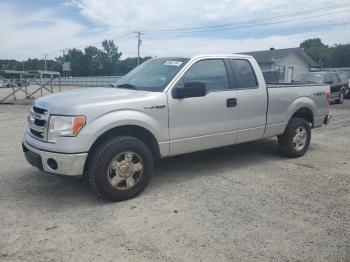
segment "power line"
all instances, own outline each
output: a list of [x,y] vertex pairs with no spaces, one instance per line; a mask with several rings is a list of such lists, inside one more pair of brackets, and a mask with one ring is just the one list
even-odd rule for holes
[[[248,26],[247,27],[263,25],[270,21],[276,23],[282,21],[274,21],[277,20],[295,17],[300,17],[300,19],[296,19],[293,21],[297,21],[301,19],[305,19],[308,17],[301,17],[303,16],[311,14],[319,13],[346,7],[350,7],[350,3],[339,4],[331,6],[299,12],[282,15],[271,17],[263,18],[252,20],[248,20],[237,22],[233,22],[222,24],[212,25],[197,27],[192,27],[169,29],[165,29],[153,31],[144,31],[148,34],[158,34],[181,33],[186,33],[203,32],[217,30],[227,30],[239,28]],[[310,18],[325,15],[336,14],[334,13],[327,13],[314,16],[309,16]],[[350,10],[341,10],[338,12],[346,12]],[[286,21],[289,22],[290,20]]]
[[[217,31],[222,31],[233,30],[237,29],[257,27],[269,25],[279,24],[288,22],[297,21],[313,18],[319,17],[327,15],[331,15],[340,13],[345,12],[349,12],[350,10],[341,10],[343,11],[334,12],[326,14],[322,14],[301,18],[297,20],[293,19],[294,20],[286,20],[274,21],[263,23],[256,24],[244,25],[227,28],[223,28],[219,30],[217,28]],[[186,35],[190,33],[195,33],[212,31],[214,31],[209,29],[207,30],[196,31],[188,32],[174,32],[173,36],[177,36]],[[152,39],[158,39],[169,38],[169,33],[165,34],[150,34],[152,37]],[[345,23],[348,24],[348,22]]]
[[[162,29],[150,31],[145,31],[129,32],[112,39],[118,42],[124,41],[134,37],[135,32],[137,34],[138,48],[137,47],[138,59],[138,65],[140,61],[140,49],[142,44],[141,35],[145,33],[153,38],[162,38],[162,36],[168,37],[169,34],[176,35],[184,35],[194,33],[231,30],[271,25],[314,18],[322,16],[326,16],[350,11],[349,9],[344,9],[337,11],[337,9],[350,7],[350,2],[343,2],[333,5],[331,5],[315,9],[306,10],[301,12],[297,12],[281,15],[262,18],[251,20],[247,20],[222,24],[210,25],[206,26],[188,27],[168,29]],[[101,42],[97,42],[86,45],[76,46],[75,47],[65,48],[63,50],[68,50],[74,48],[78,49],[83,47],[90,46],[101,45]],[[61,49],[44,54],[46,61],[46,56],[63,51]]]
[[[243,28],[247,28],[261,26],[276,24],[288,22],[292,21],[296,21],[308,19],[318,17],[327,15],[331,15],[340,13],[345,12],[349,12],[350,10],[339,10],[341,11],[327,13],[325,14],[316,14],[312,16],[304,17],[298,18],[300,19],[296,19],[290,20],[292,19],[284,20],[267,22],[258,24],[242,25],[234,27],[226,28],[221,29],[223,30],[231,30]],[[156,35],[150,33],[148,34],[155,35],[150,38],[152,39],[160,39],[169,38],[170,31],[169,33]],[[173,32],[173,35],[180,36],[182,35],[180,34],[185,34],[186,36],[186,33],[178,32]],[[200,32],[205,32],[202,29],[201,31],[197,31]],[[154,49],[161,49],[159,48],[158,48],[152,47]],[[149,46],[145,45],[147,47],[151,47]],[[345,23],[348,24],[349,24],[349,22]],[[207,31],[209,31],[210,30],[204,30]]]

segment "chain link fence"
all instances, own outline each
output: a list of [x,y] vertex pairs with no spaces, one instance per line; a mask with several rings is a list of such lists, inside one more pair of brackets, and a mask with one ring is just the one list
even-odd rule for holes
[[[60,84],[61,86],[82,87],[107,87],[114,83],[119,79],[122,77],[120,76],[90,76],[88,77],[61,77],[60,79]],[[59,85],[59,80],[56,80],[52,82],[55,85]]]

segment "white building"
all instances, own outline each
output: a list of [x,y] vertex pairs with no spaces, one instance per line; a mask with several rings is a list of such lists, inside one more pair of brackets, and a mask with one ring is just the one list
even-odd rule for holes
[[284,82],[290,82],[294,79],[299,75],[304,73],[308,73],[312,67],[317,67],[317,65],[301,48],[297,48],[277,49],[272,48],[269,50],[263,51],[249,52],[242,53],[244,54],[253,56],[257,61],[263,71],[278,71],[280,74],[280,80]]

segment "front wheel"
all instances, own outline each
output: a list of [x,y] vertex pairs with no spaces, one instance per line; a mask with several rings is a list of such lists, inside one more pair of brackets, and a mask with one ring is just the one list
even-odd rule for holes
[[88,173],[89,183],[96,194],[112,201],[120,201],[129,199],[134,197],[141,193],[150,181],[154,166],[154,161],[152,153],[145,143],[140,140],[139,139],[127,136],[116,136],[118,137],[113,137],[101,143],[93,153],[88,164],[87,175]]
[[292,118],[288,124],[284,133],[284,134],[278,137],[278,141],[280,152],[284,155],[290,157],[299,157],[305,154],[309,147],[311,139],[311,130],[310,125],[308,121],[302,118]]

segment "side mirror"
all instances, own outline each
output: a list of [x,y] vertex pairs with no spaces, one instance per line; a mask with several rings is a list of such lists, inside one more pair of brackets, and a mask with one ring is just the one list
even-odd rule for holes
[[183,86],[175,86],[172,91],[172,94],[173,98],[178,99],[194,97],[202,97],[206,95],[206,82],[202,81],[192,81],[190,82],[185,82]]

